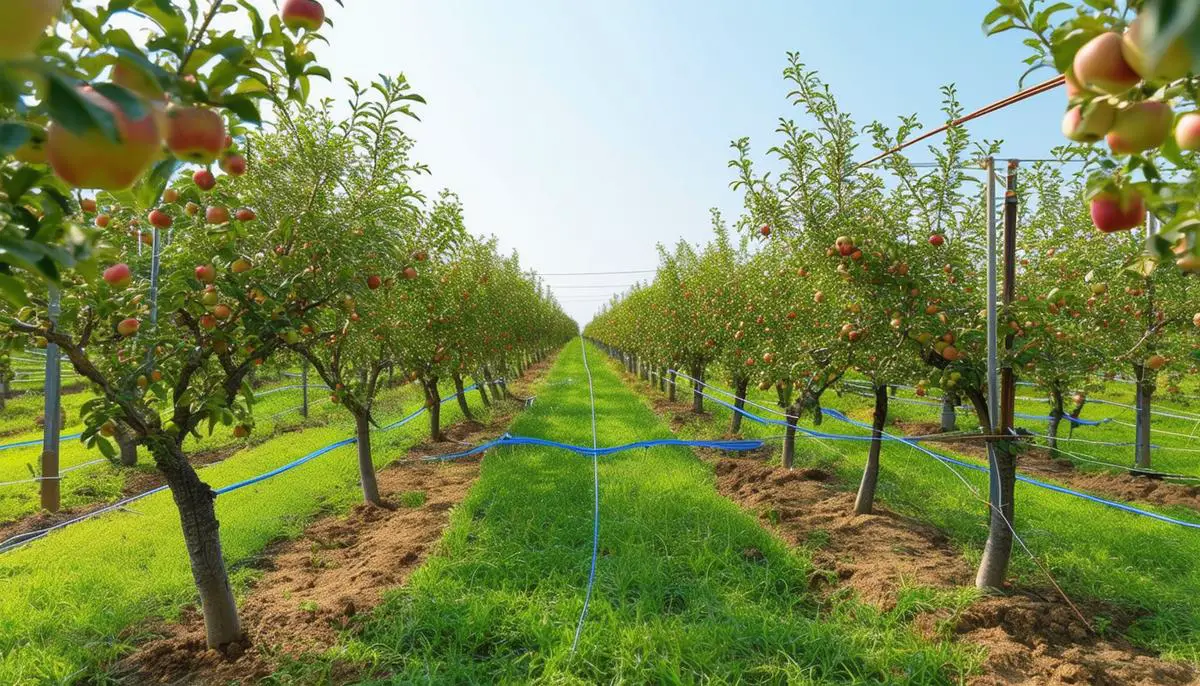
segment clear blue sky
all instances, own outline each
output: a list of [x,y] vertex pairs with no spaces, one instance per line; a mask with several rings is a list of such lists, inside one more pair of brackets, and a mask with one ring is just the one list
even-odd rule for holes
[[[420,184],[431,195],[443,185],[460,193],[472,232],[499,236],[503,248],[519,250],[524,263],[543,273],[652,269],[656,263],[655,244],[705,240],[709,232],[708,207],[721,207],[731,219],[740,211],[740,199],[729,188],[729,141],[749,135],[759,154],[775,141],[773,131],[779,116],[802,117],[788,105],[781,73],[787,51],[794,50],[831,85],[841,104],[860,124],[917,112],[928,126],[939,124],[940,85],[955,83],[968,110],[1015,91],[1027,50],[1012,33],[987,39],[979,26],[992,0],[852,0],[658,1],[616,0],[594,3],[553,0],[349,0],[345,9],[325,3],[335,26],[320,54],[340,85],[320,92],[342,95],[340,76],[366,80],[378,73],[404,72],[429,103],[408,129],[417,141],[416,154],[434,173]],[[1004,140],[1004,156],[1042,156],[1058,142],[1064,95],[1043,95],[971,125],[973,135]],[[616,288],[555,288],[565,307],[582,325]],[[555,286],[624,286],[638,276],[546,277]],[[1030,83],[1052,76],[1048,70],[1031,78]]]

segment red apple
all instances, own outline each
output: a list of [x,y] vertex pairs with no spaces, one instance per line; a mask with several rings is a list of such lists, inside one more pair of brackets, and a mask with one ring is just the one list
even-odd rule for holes
[[301,30],[310,31],[318,31],[325,21],[325,12],[321,3],[316,0],[285,0],[281,8],[281,18],[284,25],[292,31],[297,32]]
[[1173,112],[1168,104],[1158,101],[1146,101],[1130,104],[1117,111],[1113,125],[1106,139],[1113,154],[1130,154],[1142,152],[1160,146],[1170,133],[1174,118]]
[[171,216],[165,212],[159,209],[154,209],[149,213],[148,218],[149,223],[154,227],[160,229],[166,229],[171,227],[173,222]]
[[210,191],[215,187],[216,183],[215,177],[212,172],[206,169],[197,170],[193,175],[193,181],[197,187],[204,191]]
[[253,221],[257,218],[255,212],[251,209],[247,208],[238,209],[235,214],[236,221],[245,222]]
[[217,319],[213,315],[207,314],[200,317],[198,322],[201,327],[206,330],[211,330],[215,329],[218,323]]
[[88,213],[94,213],[97,209],[97,203],[95,199],[89,198],[85,198],[80,201],[80,206],[82,211]]
[[245,174],[247,167],[247,162],[243,156],[236,154],[229,154],[222,158],[220,165],[221,169],[231,176],[241,176]]
[[1168,361],[1164,356],[1155,354],[1146,359],[1146,365],[1153,370],[1157,370],[1160,369],[1166,365]]
[[216,269],[211,265],[200,265],[195,268],[194,272],[195,276],[200,282],[208,284],[214,282],[216,277]]
[[1173,41],[1158,60],[1151,62],[1146,53],[1149,41],[1142,22],[1142,15],[1138,15],[1130,25],[1123,36],[1122,45],[1122,55],[1131,68],[1146,80],[1159,83],[1176,81],[1188,75],[1192,64],[1192,58],[1185,39],[1181,37]]
[[199,107],[170,107],[167,111],[167,122],[166,143],[169,150],[179,159],[200,164],[208,164],[216,160],[223,150],[225,137],[225,123],[221,115],[210,109]]
[[367,278],[367,284],[369,289],[374,290],[378,289],[382,285],[382,281],[380,277],[376,275],[372,275]]
[[30,57],[48,28],[56,20],[62,9],[62,0],[7,0],[0,9],[0,61],[19,60]]
[[123,263],[119,263],[110,267],[103,272],[102,279],[115,289],[124,289],[130,284],[132,277],[132,272],[128,265]]
[[771,227],[768,225],[762,225],[759,230],[760,234],[765,238],[770,236],[772,231]]
[[227,320],[232,314],[230,307],[224,304],[218,304],[213,308],[212,313],[218,320]]
[[940,234],[934,234],[929,237],[929,243],[934,246],[938,247],[942,246],[945,242],[945,237]]
[[1062,124],[1062,134],[1071,141],[1091,143],[1100,140],[1113,126],[1116,115],[1116,109],[1107,101],[1094,98],[1091,102],[1075,106],[1068,111],[1064,116]]
[[230,214],[227,208],[220,206],[211,206],[206,209],[205,215],[207,224],[224,224],[230,222]]
[[128,338],[137,333],[140,328],[140,320],[132,318],[127,318],[119,323],[117,326],[117,331],[120,336]]
[[1129,230],[1142,224],[1146,213],[1144,202],[1140,194],[1134,191],[1127,191],[1120,193],[1105,191],[1098,194],[1091,200],[1090,211],[1093,223],[1101,232],[1110,233],[1117,231]]
[[1200,150],[1200,112],[1189,112],[1179,116],[1176,123],[1174,136],[1179,149],[1191,151]]
[[160,148],[160,128],[151,114],[147,113],[142,119],[132,120],[113,102],[92,88],[85,86],[79,89],[79,94],[93,105],[111,114],[115,120],[119,142],[112,141],[96,128],[81,134],[75,134],[57,122],[50,124],[46,151],[49,162],[56,175],[70,185],[81,188],[94,188],[106,190],[122,190],[131,186],[148,168],[158,156]]
[[419,250],[413,252],[412,256],[416,261],[421,262],[428,260],[428,255],[426,252]]
[[233,430],[233,436],[236,438],[244,438],[250,435],[250,428],[244,425],[237,425]]
[[168,204],[172,204],[178,201],[180,197],[179,191],[173,188],[169,188],[163,191],[162,201]]
[[95,225],[100,228],[107,228],[111,221],[111,216],[107,214],[99,214],[95,220]]
[[404,269],[402,273],[403,277],[408,280],[413,280],[418,277],[418,273],[416,269],[410,266]]
[[1120,94],[1136,85],[1142,79],[1124,59],[1122,46],[1123,42],[1121,34],[1114,32],[1107,32],[1097,36],[1084,45],[1076,54],[1073,61],[1073,73],[1076,80],[1085,87],[1095,92],[1109,94]]

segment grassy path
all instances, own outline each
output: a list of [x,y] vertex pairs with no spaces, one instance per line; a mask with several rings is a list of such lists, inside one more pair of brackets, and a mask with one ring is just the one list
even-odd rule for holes
[[[453,516],[440,552],[380,606],[346,648],[293,668],[308,673],[345,669],[328,661],[346,661],[384,683],[851,683],[952,683],[972,669],[980,657],[964,648],[922,639],[906,623],[916,609],[905,606],[886,613],[845,599],[822,605],[808,591],[811,559],[774,539],[736,505],[716,494],[712,470],[684,448],[654,448],[600,458],[600,554],[596,586],[577,654],[570,649],[584,598],[592,547],[592,461],[560,450],[521,446],[488,454],[476,487]],[[591,405],[578,340],[565,348],[533,408],[518,419],[510,433],[591,446]],[[590,351],[600,446],[673,436],[651,409],[624,385],[595,348]]]
[[[1198,531],[1135,516],[1019,482],[1016,488],[1016,525],[1019,534],[1075,600],[1100,600],[1135,618],[1128,630],[1128,638],[1136,644],[1159,652],[1168,658],[1200,665],[1200,546]],[[947,533],[974,565],[986,539],[985,504],[969,489],[987,495],[987,474],[963,469],[954,470],[909,448],[889,442],[882,451],[878,497],[892,509],[928,522]],[[867,455],[867,443],[797,438],[797,466],[819,466],[836,471],[847,488],[856,487]],[[727,435],[731,410],[706,401],[707,416],[687,415],[678,432],[685,438],[709,438]],[[1019,548],[1014,552],[1012,573],[1023,586],[1045,588],[1045,577]],[[823,404],[861,419],[869,416],[869,400],[858,396],[827,394]],[[827,419],[821,427],[814,427],[809,416],[800,425],[835,433],[866,435],[865,431]],[[766,437],[780,435],[779,427],[768,427],[746,421],[742,424],[745,437]],[[1180,507],[1141,507],[1194,522],[1196,512]],[[678,399],[690,403],[691,386],[681,381]],[[915,416],[911,407],[897,403],[893,407],[901,417]],[[753,393],[751,399],[769,406],[773,400],[766,393]],[[659,394],[643,382],[636,382],[644,397]],[[934,444],[933,450],[954,455],[954,447]],[[1108,617],[1097,615],[1093,624],[1106,627]],[[1076,430],[1076,435],[1089,435],[1101,426]],[[960,415],[961,427],[967,419]]]
[[[0,684],[68,683],[95,676],[105,663],[129,650],[140,637],[135,630],[148,618],[173,616],[182,607],[196,601],[176,511],[168,493],[163,492],[133,504],[129,510],[89,520],[0,557]],[[220,497],[217,503],[225,555],[238,590],[255,575],[253,560],[271,541],[301,533],[306,522],[322,512],[341,511],[360,500],[355,452],[352,446],[336,450],[283,475]],[[327,425],[278,436],[240,452],[219,463],[200,470],[201,477],[215,489],[267,471],[302,455],[353,435],[353,423],[344,411]],[[398,429],[376,434],[373,447],[377,467],[390,462],[428,435],[428,420],[422,416]],[[421,405],[421,399],[411,386],[396,392],[410,395],[403,413],[398,406],[389,406],[378,415],[382,423],[393,421]],[[463,419],[455,401],[443,404],[442,417],[445,426]],[[468,394],[473,411],[482,414],[476,393]]]

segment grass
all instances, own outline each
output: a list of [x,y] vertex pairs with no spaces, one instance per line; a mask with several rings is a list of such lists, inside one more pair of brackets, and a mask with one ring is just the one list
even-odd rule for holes
[[[1200,532],[1144,518],[1019,482],[1016,487],[1016,525],[1018,533],[1073,599],[1101,600],[1137,617],[1126,634],[1134,642],[1171,658],[1200,664],[1200,552]],[[882,455],[878,497],[891,508],[931,523],[950,535],[974,564],[986,538],[986,505],[975,494],[987,494],[987,475],[966,469],[953,469],[908,447],[886,443]],[[849,489],[856,486],[866,459],[867,444],[798,438],[797,465],[818,463],[835,469]],[[727,433],[731,411],[712,403],[705,405],[713,414],[687,422],[681,431],[689,437],[711,437]],[[1022,584],[1046,588],[1046,579],[1019,548],[1014,551],[1013,572]],[[857,395],[829,395],[824,404],[862,418],[869,416],[871,400]],[[922,421],[937,421],[938,408],[893,403],[897,416],[912,416],[919,411]],[[779,428],[745,422],[742,431],[748,437],[766,437],[780,433]],[[1200,515],[1184,508],[1144,508],[1199,522]],[[820,429],[834,433],[861,434],[867,433],[828,419]],[[1107,426],[1078,428],[1075,435],[1095,436]],[[1092,404],[1091,418],[1116,408]],[[774,398],[755,392],[751,398],[768,406]],[[690,399],[691,387],[681,383],[680,400]],[[1112,619],[1102,612],[1094,623],[1106,625]],[[953,454],[953,448],[935,444],[935,451]],[[1196,470],[1195,463],[1180,462],[1178,466]],[[1037,412],[1036,402],[1019,411]],[[960,426],[965,427],[967,418],[960,414]],[[800,425],[813,428],[808,417]],[[643,393],[655,392],[640,384]]]
[[[104,680],[104,665],[128,650],[142,635],[146,619],[176,616],[181,609],[196,602],[176,511],[168,493],[162,493],[133,504],[128,510],[84,522],[0,557],[0,684],[61,683],[84,680]],[[355,451],[351,445],[273,479],[221,496],[217,503],[225,554],[239,592],[255,576],[254,559],[271,541],[300,533],[306,523],[319,513],[344,510],[359,500]],[[327,425],[275,437],[201,470],[201,477],[216,488],[266,471],[353,433],[347,412]],[[422,417],[400,428],[374,436],[374,450],[377,466],[390,462],[427,435],[427,421]],[[443,405],[443,420],[448,423],[462,419],[456,402]],[[409,388],[408,412],[421,405],[414,388]],[[381,415],[381,420],[397,420],[402,414],[397,406],[394,414]],[[469,395],[475,407],[477,394]]]
[[[345,673],[346,661],[368,675],[368,683],[843,683],[953,683],[976,668],[980,655],[968,647],[920,638],[908,622],[921,609],[965,603],[969,594],[937,596],[915,588],[889,613],[843,598],[825,606],[807,591],[814,565],[806,552],[790,549],[759,526],[755,519],[715,492],[712,469],[684,448],[655,448],[600,458],[601,510],[600,554],[594,594],[577,653],[570,650],[586,589],[592,545],[592,465],[589,459],[556,449],[523,446],[500,449],[486,457],[478,483],[454,514],[439,552],[378,607],[344,646],[288,666],[275,680],[286,683],[311,683]],[[579,341],[562,352],[534,407],[517,420],[510,433],[591,446],[591,413]],[[672,435],[591,348],[600,446]]]

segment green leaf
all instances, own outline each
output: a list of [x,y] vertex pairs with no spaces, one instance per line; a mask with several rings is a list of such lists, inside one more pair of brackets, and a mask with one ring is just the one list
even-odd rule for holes
[[111,442],[105,437],[97,435],[96,438],[96,446],[104,457],[110,460],[116,459],[117,454]]
[[47,76],[47,108],[52,119],[76,135],[82,135],[97,129],[108,139],[114,142],[120,142],[115,117],[83,96],[77,88],[65,77],[55,72],[50,72]]
[[242,121],[256,126],[260,126],[262,122],[258,108],[254,101],[248,97],[244,96],[231,96],[222,101],[222,105],[230,110]]
[[20,122],[5,121],[0,123],[0,156],[5,156],[17,150],[32,138],[32,132],[28,124]]
[[21,307],[28,306],[30,303],[24,289],[23,283],[17,278],[4,274],[0,274],[0,297],[15,307]]
[[93,86],[95,90],[117,105],[124,115],[130,119],[136,121],[141,120],[147,116],[148,112],[146,103],[138,96],[124,87],[109,83],[100,83]]

